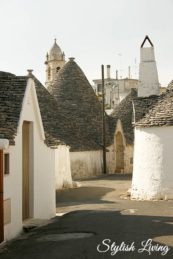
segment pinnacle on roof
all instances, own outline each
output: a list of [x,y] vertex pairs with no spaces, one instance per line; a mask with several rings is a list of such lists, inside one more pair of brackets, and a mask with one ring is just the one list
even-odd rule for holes
[[49,52],[49,60],[60,59],[61,60],[64,54],[61,49],[58,45],[56,41],[56,39],[54,39],[54,43],[52,47]]
[[141,45],[141,48],[143,48],[145,43],[146,43],[147,40],[150,44],[152,48],[153,46],[154,48],[154,46],[148,35],[146,35]]

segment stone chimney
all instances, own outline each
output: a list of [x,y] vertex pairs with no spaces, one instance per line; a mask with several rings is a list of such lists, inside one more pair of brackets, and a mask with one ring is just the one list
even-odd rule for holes
[[116,80],[118,80],[118,70],[116,70]]
[[128,66],[128,77],[130,80],[131,76],[131,68],[132,67]]
[[110,76],[110,70],[111,66],[109,65],[107,65],[107,79],[108,79],[112,78]]
[[76,59],[74,57],[70,57],[69,60],[70,61],[74,61]]
[[[147,97],[153,95],[159,95],[160,91],[160,87],[159,85],[157,68],[155,59],[154,50],[154,46],[148,36],[146,36],[141,46],[140,51],[140,56],[139,75],[138,93],[138,97]],[[148,41],[150,45],[150,47],[144,47],[144,45],[146,41]]]
[[31,69],[27,69],[28,75],[30,77],[34,76],[33,75],[32,72],[34,71]]

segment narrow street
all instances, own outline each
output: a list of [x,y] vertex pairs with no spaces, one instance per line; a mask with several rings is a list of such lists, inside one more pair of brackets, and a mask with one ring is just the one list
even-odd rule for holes
[[[158,258],[173,258],[173,219],[172,215],[173,207],[173,201],[130,201],[127,191],[130,187],[131,181],[130,175],[114,175],[78,182],[80,187],[57,192],[57,216],[46,225],[35,229],[23,235],[0,248],[0,259],[34,259],[38,258],[43,259],[47,258],[54,259],[92,259],[103,258],[107,259],[112,258]],[[165,246],[169,246],[169,252],[167,247]]]

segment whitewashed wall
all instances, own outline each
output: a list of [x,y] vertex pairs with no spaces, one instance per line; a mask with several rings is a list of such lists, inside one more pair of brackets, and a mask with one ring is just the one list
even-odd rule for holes
[[172,152],[173,144],[173,126],[169,127],[162,127],[140,128],[136,128],[135,131],[134,161],[134,166],[132,184],[132,190],[131,192],[132,198],[139,199],[149,200],[150,199],[166,199],[173,198],[173,172],[172,174],[173,166]]
[[56,189],[69,188],[70,188],[73,186],[72,181],[71,171],[70,162],[70,158],[69,147],[68,147],[64,145],[61,145],[57,147],[59,148],[55,150],[55,171],[56,185]]
[[5,239],[10,239],[17,235],[22,229],[22,158],[22,125],[24,120],[33,122],[33,140],[34,138],[32,154],[33,158],[33,167],[31,171],[30,187],[30,199],[31,213],[30,217],[37,218],[47,219],[53,217],[55,214],[55,150],[48,148],[44,143],[44,134],[41,122],[41,119],[38,107],[35,90],[30,79],[27,88],[23,105],[23,110],[21,114],[19,127],[18,128],[18,133],[15,139],[15,146],[10,146],[9,149],[4,151],[10,153],[10,174],[5,176],[4,177],[4,200],[9,199],[11,200],[11,223],[5,225]]
[[115,146],[114,142],[111,146],[107,147],[108,152],[106,152],[107,170],[110,175],[111,174],[115,173],[116,167],[116,157],[115,150]]
[[71,165],[72,179],[74,180],[78,179],[82,179],[100,175],[102,174],[102,151],[100,150],[98,151],[88,151],[74,152],[70,152]]
[[124,173],[132,173],[133,169],[133,145],[128,145],[126,142],[126,141],[123,130],[122,124],[120,120],[118,120],[117,123],[115,132],[114,137],[114,141],[112,145],[107,148],[110,151],[108,152],[107,153],[107,161],[108,169],[109,173],[115,173],[116,171],[116,151],[117,147],[116,142],[116,135],[119,131],[122,135],[124,148]]
[[124,155],[124,173],[132,173],[133,171],[133,154],[134,150],[133,145],[127,145],[125,146]]

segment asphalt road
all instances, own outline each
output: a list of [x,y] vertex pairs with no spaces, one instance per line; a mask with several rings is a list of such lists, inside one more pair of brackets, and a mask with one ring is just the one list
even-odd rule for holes
[[48,259],[92,259],[103,258],[107,259],[112,258],[122,258],[126,259],[131,258],[139,259],[152,258],[173,258],[173,201],[131,201],[128,195],[127,191],[130,187],[131,180],[129,175],[114,175],[80,182],[81,187],[57,192],[57,216],[50,223],[45,226],[37,228],[30,232],[19,237],[0,249],[0,259],[19,259]]

